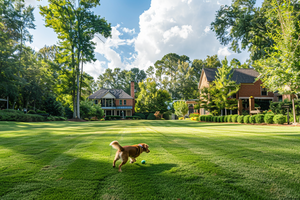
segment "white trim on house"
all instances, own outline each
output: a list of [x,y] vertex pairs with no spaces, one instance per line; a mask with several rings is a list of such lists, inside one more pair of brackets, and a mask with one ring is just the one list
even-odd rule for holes
[[[273,97],[254,97],[254,99],[269,99],[273,100],[275,98]],[[239,99],[249,99],[249,97],[239,97]]]
[[107,92],[102,98],[102,99],[107,98],[107,99],[114,98],[115,100],[116,97],[112,94],[109,92]]

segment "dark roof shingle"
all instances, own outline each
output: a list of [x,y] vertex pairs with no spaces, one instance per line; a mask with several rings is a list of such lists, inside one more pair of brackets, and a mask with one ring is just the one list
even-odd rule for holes
[[[232,80],[236,81],[237,84],[244,83],[254,83],[259,74],[258,72],[253,69],[240,69],[235,68],[233,71]],[[218,70],[218,68],[206,68],[202,69],[204,70],[208,82],[211,82],[215,80],[215,77]]]
[[102,98],[109,92],[113,95],[118,99],[133,99],[133,97],[132,97],[121,89],[103,89],[103,88],[99,90],[94,93],[87,98],[92,99],[98,99]]

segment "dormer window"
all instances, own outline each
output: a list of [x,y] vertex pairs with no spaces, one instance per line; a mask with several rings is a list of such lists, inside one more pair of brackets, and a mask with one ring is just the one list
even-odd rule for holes
[[268,95],[267,90],[264,86],[261,86],[261,96],[267,96]]

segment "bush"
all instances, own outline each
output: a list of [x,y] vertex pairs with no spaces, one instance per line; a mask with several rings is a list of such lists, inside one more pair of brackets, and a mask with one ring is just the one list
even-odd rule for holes
[[228,115],[227,118],[227,122],[232,122],[232,116],[234,115]]
[[227,115],[225,116],[224,117],[223,121],[226,122],[228,122],[228,116]]
[[262,114],[257,114],[255,117],[255,122],[258,123],[263,123],[264,121],[264,115]]
[[249,118],[249,122],[251,123],[255,123],[255,118],[256,116],[255,115],[251,115]]
[[96,118],[101,119],[104,115],[104,111],[102,109],[100,104],[93,104],[93,102],[91,101],[81,101],[80,104],[80,112],[81,118],[86,119],[84,118],[89,118],[89,119],[93,117],[98,117]]
[[274,114],[266,114],[264,117],[264,122],[268,124],[273,124],[274,123],[273,118],[274,118]]
[[155,113],[150,113],[147,118],[147,120],[156,120],[156,118],[154,114]]
[[196,117],[198,117],[200,115],[196,113],[191,113],[189,116],[189,118]]
[[45,111],[37,110],[36,113],[39,114],[47,114],[47,112]]
[[40,122],[45,120],[46,119],[42,116],[34,114],[25,114],[21,111],[4,111],[4,110],[0,112],[0,121],[11,121],[28,122]]
[[237,115],[232,115],[231,120],[232,122],[236,123],[237,121],[237,119],[239,115],[235,114]]
[[126,116],[125,119],[141,119],[140,116]]
[[[140,113],[136,113],[133,115],[138,116],[142,119],[146,119],[146,116],[144,114]],[[165,119],[165,116],[164,117]]]
[[213,122],[217,122],[217,116],[212,116],[212,120]]
[[36,114],[36,111],[32,110],[30,110],[26,113],[29,114]]
[[246,123],[251,123],[249,121],[250,115],[245,115],[243,120],[245,124]]
[[207,115],[206,118],[206,120],[204,121],[211,122],[212,120],[212,116],[211,115]]
[[277,114],[279,115],[275,115],[273,118],[274,123],[277,124],[284,124],[286,121],[285,116],[281,114]]
[[[290,113],[289,120],[289,122],[293,123],[294,122],[294,118],[292,113]],[[299,122],[299,118],[300,117],[296,116],[296,122]],[[285,114],[286,120],[287,123],[287,117]]]
[[[105,115],[105,120],[112,120],[116,119],[120,119],[123,117],[116,115],[107,115],[106,117]],[[128,117],[132,117],[130,116],[126,116],[125,118]]]
[[46,112],[53,116],[63,116],[64,114],[64,107],[63,107],[61,102],[55,100],[57,99],[53,96],[51,96],[47,98],[44,103],[44,108]]
[[244,117],[245,116],[242,115],[238,116],[237,121],[239,123],[243,123],[244,121]]
[[224,122],[224,118],[226,118],[224,116],[220,116],[220,120],[219,118],[220,122]]

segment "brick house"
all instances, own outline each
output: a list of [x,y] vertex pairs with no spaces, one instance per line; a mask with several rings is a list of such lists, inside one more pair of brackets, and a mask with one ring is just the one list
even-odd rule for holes
[[[238,110],[232,111],[226,111],[232,114],[242,114],[243,110],[249,111],[251,115],[251,113],[255,113],[255,104],[259,104],[260,110],[267,110],[269,107],[270,101],[279,101],[283,97],[273,92],[268,92],[266,88],[262,87],[262,83],[261,80],[256,80],[259,74],[253,69],[233,69],[232,81],[233,79],[238,84],[240,84],[240,89],[233,98],[236,98],[238,101]],[[216,72],[219,70],[216,68],[203,68],[201,74],[198,86],[199,92],[202,88],[207,87],[215,80]],[[208,112],[201,108],[200,110],[200,114],[205,114]]]
[[104,111],[105,116],[110,115],[117,115],[123,117],[123,118],[127,116],[133,116],[134,112],[135,105],[134,92],[134,83],[132,80],[131,85],[131,95],[128,94],[121,89],[105,89],[103,88],[97,91],[88,97],[89,100],[93,100],[95,104],[101,104],[101,106]]

